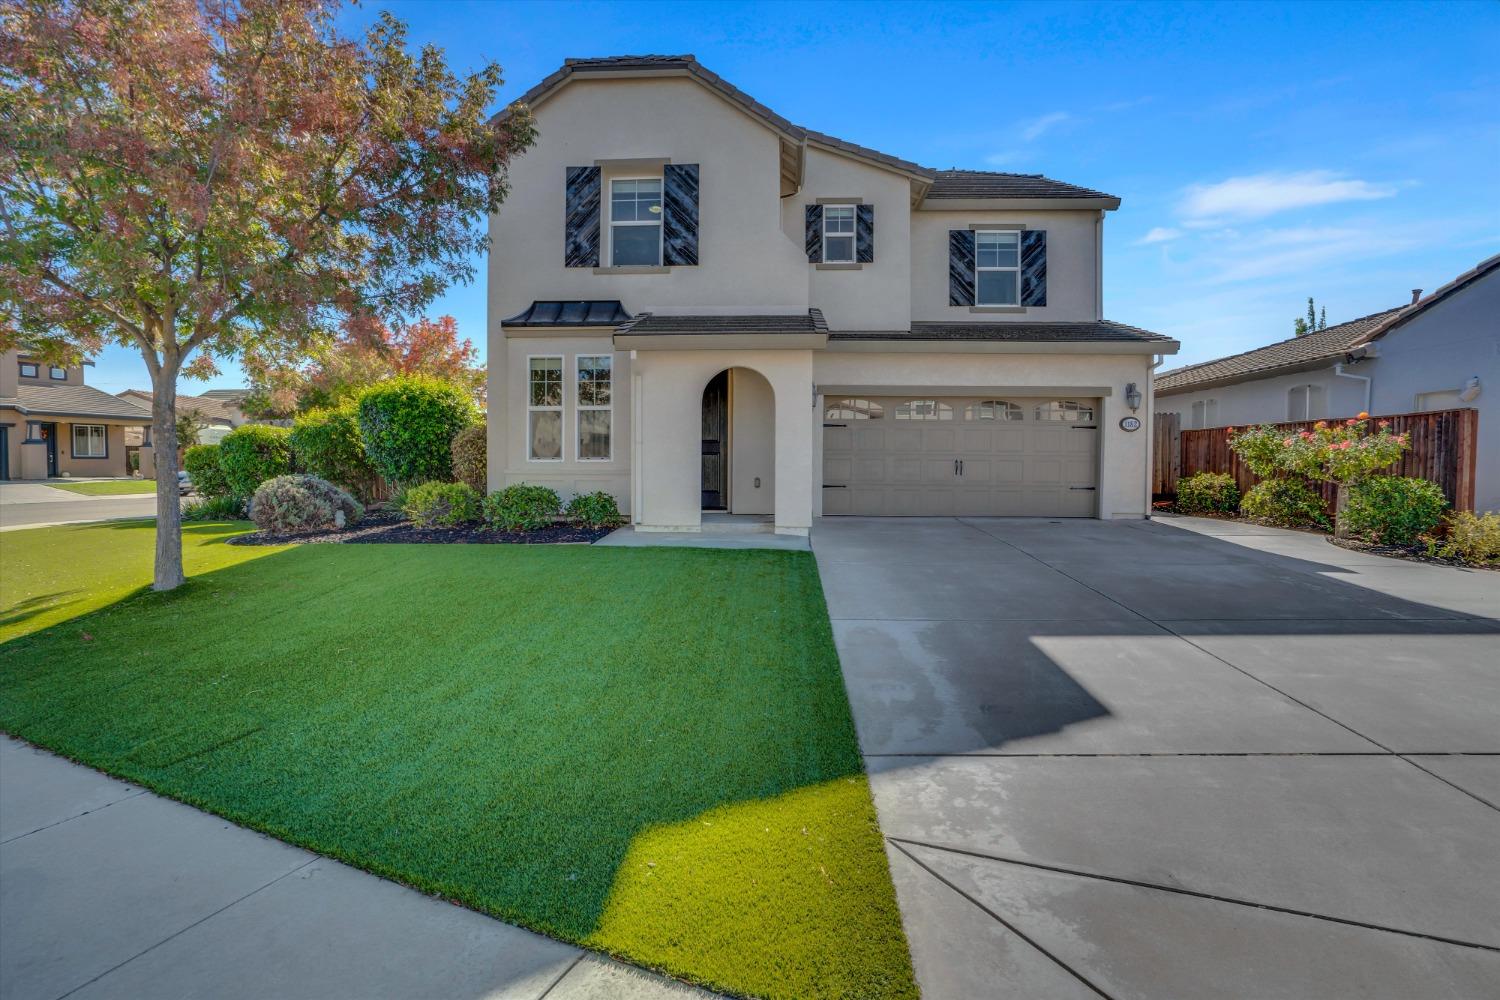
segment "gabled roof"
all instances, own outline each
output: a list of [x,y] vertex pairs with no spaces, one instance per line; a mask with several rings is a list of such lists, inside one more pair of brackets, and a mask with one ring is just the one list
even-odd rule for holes
[[1423,313],[1428,309],[1489,274],[1500,269],[1500,253],[1486,259],[1429,295],[1398,311],[1364,334],[1355,346],[1362,346],[1384,336]]
[[562,301],[552,300],[548,301],[535,301],[523,312],[502,321],[502,327],[589,327],[594,326],[615,327],[632,319],[619,300],[580,300]]
[[1118,199],[1109,194],[1048,178],[1041,174],[1024,174],[969,170],[951,169],[936,172],[936,179],[926,195],[927,199],[1033,198],[1094,199]]
[[1355,319],[1314,333],[1292,338],[1238,354],[1200,363],[1160,374],[1152,382],[1157,393],[1170,393],[1268,377],[1316,366],[1342,357],[1356,346],[1365,342],[1369,335],[1383,323],[1401,313],[1405,307],[1399,307]]
[[0,408],[11,408],[28,415],[65,417],[69,416],[137,420],[144,425],[152,421],[151,412],[126,400],[86,385],[23,385],[18,385],[15,396],[0,398]]
[[[241,400],[238,396],[230,398],[203,396],[192,396],[179,394],[176,398],[176,409],[179,414],[194,413],[207,421],[219,421],[232,424],[243,418],[237,409]],[[117,394],[122,398],[141,401],[148,409],[153,399],[153,393],[148,390],[129,389]]]

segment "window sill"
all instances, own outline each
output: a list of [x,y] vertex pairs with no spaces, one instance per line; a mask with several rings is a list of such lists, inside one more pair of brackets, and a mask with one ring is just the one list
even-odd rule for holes
[[1022,306],[970,306],[967,310],[971,313],[1006,314],[1024,314],[1028,312],[1028,307]]
[[850,271],[863,269],[864,264],[859,262],[841,262],[839,263],[819,263],[815,264],[815,270],[838,271]]
[[667,274],[671,272],[671,268],[667,266],[609,266],[607,267],[593,267],[592,272],[597,275],[651,274]]

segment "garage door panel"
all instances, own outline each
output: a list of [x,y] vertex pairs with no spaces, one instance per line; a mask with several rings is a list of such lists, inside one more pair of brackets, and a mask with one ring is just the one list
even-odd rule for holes
[[855,462],[847,456],[830,456],[825,454],[823,483],[847,483],[854,478],[855,470]]
[[886,478],[895,483],[919,483],[923,481],[923,474],[925,459],[918,454],[895,456],[888,459],[887,464],[888,471]]
[[853,513],[850,490],[839,488],[824,488],[823,493],[823,513],[831,515],[845,515]]

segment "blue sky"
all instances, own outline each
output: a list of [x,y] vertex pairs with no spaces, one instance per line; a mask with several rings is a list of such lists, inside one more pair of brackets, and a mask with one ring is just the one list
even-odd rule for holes
[[[557,68],[567,56],[690,52],[721,76],[797,123],[925,164],[1039,173],[1117,194],[1124,203],[1105,223],[1105,316],[1173,335],[1184,347],[1168,368],[1290,337],[1292,322],[1313,294],[1334,323],[1404,303],[1415,286],[1432,290],[1500,248],[1500,3],[1034,4],[430,3],[369,3],[345,15],[354,31],[388,8],[410,24],[413,43],[438,43],[461,70],[492,58],[506,70],[502,105]],[[484,348],[484,294],[480,282],[451,290],[432,312],[454,314],[462,333]],[[113,348],[101,357],[90,381],[110,391],[149,384],[139,356]],[[241,384],[238,371],[207,383],[184,383],[183,392]]]

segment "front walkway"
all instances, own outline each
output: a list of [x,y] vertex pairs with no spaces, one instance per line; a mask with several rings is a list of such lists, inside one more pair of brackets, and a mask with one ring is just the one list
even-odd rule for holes
[[707,994],[497,921],[266,837],[0,735],[0,997],[9,1000],[187,997],[352,1000],[438,998],[458,1000],[687,1000]]
[[923,998],[1383,998],[1500,996],[1500,573],[1399,562],[1337,548],[1314,535],[1212,520],[823,519],[812,538]]

